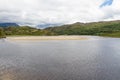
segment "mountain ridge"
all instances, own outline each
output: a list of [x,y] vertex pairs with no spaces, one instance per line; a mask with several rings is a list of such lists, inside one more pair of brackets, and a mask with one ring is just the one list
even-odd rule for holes
[[20,26],[16,23],[0,23],[0,27],[4,27],[2,28],[7,27],[11,27],[11,26],[15,27],[19,27]]

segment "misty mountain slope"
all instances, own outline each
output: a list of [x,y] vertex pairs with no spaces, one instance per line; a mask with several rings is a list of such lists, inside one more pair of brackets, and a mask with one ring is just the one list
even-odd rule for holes
[[0,27],[4,27],[2,28],[7,27],[14,26],[12,27],[16,26],[14,27],[19,27],[19,25],[15,23],[0,23]]

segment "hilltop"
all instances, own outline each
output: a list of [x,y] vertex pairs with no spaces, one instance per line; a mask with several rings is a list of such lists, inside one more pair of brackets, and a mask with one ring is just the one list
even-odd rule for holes
[[119,37],[120,37],[120,21],[118,20],[116,21],[106,21],[98,22],[86,23],[82,23],[78,22],[73,24],[63,25],[61,26],[51,27],[44,29],[55,33],[58,35],[93,35],[104,36]]
[[28,36],[40,36],[42,35],[46,36],[50,35],[48,36],[55,35],[88,35],[103,36],[116,37],[120,37],[120,21],[118,20],[116,21],[105,21],[99,22],[85,23],[77,22],[73,24],[68,24],[60,26],[53,27],[49,27],[44,29],[39,29],[28,26],[21,26],[17,27],[18,25],[17,26],[13,26],[3,27],[5,28],[1,27],[0,30],[0,36],[4,36],[3,37],[6,35],[7,36],[13,36],[17,35],[22,36],[28,35],[26,36],[30,35]]

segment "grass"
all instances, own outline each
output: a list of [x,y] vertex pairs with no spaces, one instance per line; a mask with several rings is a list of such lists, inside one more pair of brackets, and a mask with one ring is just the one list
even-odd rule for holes
[[109,37],[113,37],[120,38],[120,32],[116,32],[112,33],[106,33],[99,35],[102,36]]

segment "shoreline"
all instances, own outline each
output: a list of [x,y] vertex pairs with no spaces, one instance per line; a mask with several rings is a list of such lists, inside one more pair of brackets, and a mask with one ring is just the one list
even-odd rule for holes
[[14,41],[35,41],[48,40],[87,40],[91,38],[88,36],[13,36],[11,37],[6,37],[7,40]]

